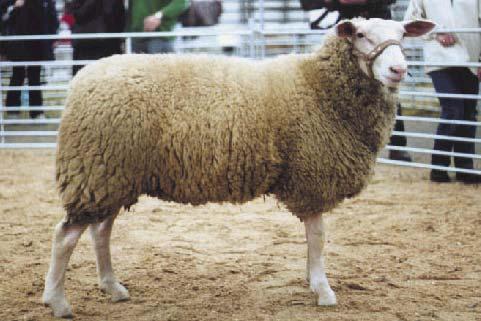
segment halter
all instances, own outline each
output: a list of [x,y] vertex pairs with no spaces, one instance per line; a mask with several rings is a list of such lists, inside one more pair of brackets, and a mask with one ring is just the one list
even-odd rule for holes
[[368,72],[370,78],[374,78],[374,74],[372,68],[373,65],[376,58],[383,53],[386,48],[390,46],[395,45],[399,46],[403,52],[404,54],[403,48],[400,42],[395,40],[388,40],[384,42],[383,42],[375,47],[373,50],[366,54],[354,48],[353,50],[353,54],[358,57],[365,61],[367,66]]

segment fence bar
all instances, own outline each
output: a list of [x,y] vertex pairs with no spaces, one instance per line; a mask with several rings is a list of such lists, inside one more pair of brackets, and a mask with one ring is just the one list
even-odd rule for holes
[[6,132],[7,131],[3,132],[2,136],[6,137],[15,136],[56,136],[58,133],[58,131],[10,131]]
[[55,60],[53,61],[24,61],[20,62],[6,61],[1,61],[0,63],[0,67],[19,66],[35,66],[52,67],[63,66],[82,65],[86,65],[95,61],[96,60]]
[[452,120],[437,118],[426,117],[410,116],[396,116],[396,119],[400,120],[409,121],[423,122],[436,123],[444,123],[449,124],[466,125],[477,126],[481,126],[481,122],[470,121],[458,120]]
[[[448,120],[444,119],[423,117],[407,116],[397,116],[396,119],[400,120],[409,121],[413,121],[433,123],[442,123],[462,125],[477,126],[481,126],[481,122],[477,122],[456,120]],[[0,112],[5,111],[63,111],[64,107],[62,106],[53,106],[37,107],[21,106],[19,107],[4,107]],[[61,119],[47,119],[43,120],[21,119],[16,119],[12,120],[6,119],[2,119],[0,123],[7,124],[26,124],[49,123],[58,123]]]
[[6,107],[0,108],[0,112],[17,111],[63,111],[65,107],[63,106],[18,106],[14,107]]
[[[265,29],[263,31],[257,30],[260,32],[264,33],[264,35],[288,35],[292,34],[307,35],[323,35],[327,34],[330,30],[312,30],[304,28],[293,28],[290,27],[279,30]],[[447,28],[445,29],[438,29],[432,32],[436,34],[439,33],[481,33],[481,28]]]
[[[1,67],[12,66],[23,66],[27,65],[32,66],[43,66],[48,67],[61,66],[82,65],[86,65],[95,61],[96,60],[59,60],[55,61],[25,61],[19,62],[5,61],[1,61],[0,64]],[[411,61],[407,61],[408,65],[413,66],[428,66],[451,67],[467,67],[474,68],[481,67],[481,62],[463,62],[453,63],[429,62]],[[293,44],[289,41],[282,42],[278,41],[279,42],[269,42],[269,44],[286,45]],[[263,39],[255,41],[255,44],[257,45],[268,44]],[[311,43],[303,42],[299,45],[312,45]],[[189,47],[183,48],[188,49]]]
[[470,67],[474,68],[481,67],[481,63],[479,62],[439,62],[419,61],[407,61],[408,66],[428,66],[449,67]]
[[435,93],[431,92],[413,91],[401,91],[400,90],[399,95],[410,96],[420,96],[424,97],[443,98],[451,98],[464,99],[481,100],[481,95],[456,94],[451,94]]
[[50,118],[48,119],[5,119],[3,120],[3,124],[8,125],[20,125],[39,124],[58,124],[60,123],[60,119],[54,119]]
[[481,143],[481,139],[463,138],[464,137],[450,136],[441,135],[429,134],[420,133],[408,132],[396,131],[392,131],[392,135],[418,138],[422,138],[439,139],[444,140],[459,141],[464,142]]
[[[446,98],[463,99],[481,100],[481,95],[454,94],[434,93],[430,92],[412,91],[400,91],[398,95],[410,96],[414,96]],[[69,86],[67,85],[51,85],[29,86],[4,86],[1,88],[5,91],[13,90],[11,91],[34,90],[67,90]]]
[[67,85],[42,85],[38,86],[4,86],[1,88],[5,91],[18,91],[27,90],[25,91],[32,90],[40,90],[44,91],[49,90],[63,90],[63,91],[67,90],[69,86]]
[[192,36],[208,36],[231,35],[248,35],[252,32],[248,29],[244,28],[241,29],[237,28],[230,30],[226,28],[222,29],[214,29],[205,30],[201,28],[183,28],[179,30],[168,32],[139,32],[117,33],[90,33],[63,35],[58,34],[54,35],[27,35],[5,36],[0,37],[0,42],[5,41],[39,40],[59,40],[90,39],[99,39],[122,38],[120,39],[129,38],[148,38],[169,37]]
[[51,149],[56,148],[56,143],[0,143],[0,149],[4,148],[9,149],[43,149],[47,148]]
[[[115,33],[98,33],[74,34],[66,35],[62,34],[50,35],[27,35],[5,36],[0,37],[0,41],[42,40],[62,40],[85,39],[132,38],[150,38],[165,37],[188,36],[208,36],[231,35],[250,35],[251,31],[247,28],[239,29],[239,25],[234,28],[210,28],[207,30],[200,28],[183,28],[178,30],[167,32],[137,32]],[[288,28],[281,30],[275,30],[261,29],[256,31],[266,35],[299,34],[308,35],[325,34],[329,31],[323,30],[314,30],[295,28]],[[438,29],[433,33],[481,33],[481,28],[448,28],[446,29]]]
[[377,158],[377,163],[394,165],[412,167],[429,169],[433,169],[451,172],[457,172],[473,174],[481,175],[481,171],[479,170],[474,170],[466,169],[451,167],[438,166],[429,164],[410,162],[399,161],[382,158]]
[[395,150],[411,152],[417,153],[432,154],[450,156],[455,157],[459,157],[477,159],[481,159],[481,155],[452,152],[448,152],[437,150],[421,148],[410,147],[396,146],[387,145],[385,148],[387,150]]

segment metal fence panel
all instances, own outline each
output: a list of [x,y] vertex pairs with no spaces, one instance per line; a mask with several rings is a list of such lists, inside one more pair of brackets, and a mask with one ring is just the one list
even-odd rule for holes
[[[177,29],[171,32],[69,35],[69,39],[78,38],[95,38],[99,39],[115,37],[125,39],[126,51],[130,52],[131,39],[138,37],[176,37],[175,50],[180,53],[193,52],[206,52],[214,54],[225,54],[245,57],[253,59],[262,59],[280,54],[310,52],[323,41],[324,32],[308,30],[307,15],[300,10],[298,1],[291,0],[279,1],[260,0],[256,1],[240,1],[226,0],[220,25],[214,27]],[[66,35],[33,36],[1,37],[0,41],[11,40],[44,39],[63,40],[56,48],[56,61],[29,62],[0,62],[0,148],[55,148],[55,141],[73,65],[84,65],[91,61],[72,61],[72,48],[65,41]],[[407,129],[405,132],[393,132],[394,135],[402,135],[408,138],[408,147],[387,146],[386,150],[402,150],[412,153],[415,159],[415,163],[406,163],[380,158],[378,162],[422,168],[437,168],[429,165],[429,155],[434,154],[473,158],[479,168],[481,157],[479,131],[477,138],[471,141],[476,144],[477,150],[475,156],[450,152],[432,151],[432,142],[434,138],[470,141],[459,137],[441,137],[434,134],[436,125],[440,123],[449,123],[469,125],[480,127],[481,122],[449,121],[437,118],[439,110],[438,98],[443,97],[460,98],[480,100],[481,95],[452,95],[435,93],[430,78],[425,75],[423,67],[433,65],[423,61],[422,44],[419,40],[410,40],[405,43],[409,64],[410,75],[402,85],[400,93],[401,102],[407,115],[397,117],[405,121]],[[43,65],[42,82],[41,86],[8,86],[8,80],[13,66]],[[5,93],[11,90],[22,90],[22,106],[8,107],[4,106]],[[44,97],[44,106],[29,106],[25,93],[29,90],[42,90]],[[393,8],[394,17],[400,18],[407,5],[407,0],[400,0]],[[46,119],[28,119],[28,111],[45,111]],[[5,115],[10,111],[21,111],[22,119],[12,119]],[[481,32],[481,28],[476,29],[452,29],[443,31],[458,32]],[[449,171],[472,172],[481,174],[481,171],[450,168]],[[468,67],[481,67],[481,63],[467,63],[462,65]],[[455,63],[445,62],[441,66],[460,66]]]

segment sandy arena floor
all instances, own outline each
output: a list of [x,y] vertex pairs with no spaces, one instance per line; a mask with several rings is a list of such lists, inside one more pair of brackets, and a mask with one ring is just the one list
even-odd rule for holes
[[[327,216],[328,240],[326,258],[328,276],[340,303],[335,307],[317,307],[304,278],[306,249],[303,226],[272,198],[260,199],[242,206],[224,205],[208,205],[195,208],[144,197],[130,212],[121,213],[113,232],[112,255],[118,277],[130,289],[131,301],[114,304],[97,289],[94,257],[88,233],[84,235],[73,255],[67,276],[66,290],[77,320],[280,320],[291,321],[325,320],[348,321],[433,320],[460,321],[481,320],[481,189],[460,184],[436,185],[429,183],[426,171],[379,166],[369,188],[359,197],[348,201]],[[40,303],[43,284],[49,258],[53,225],[63,216],[54,185],[54,151],[0,151],[0,320],[51,320],[50,311]]]

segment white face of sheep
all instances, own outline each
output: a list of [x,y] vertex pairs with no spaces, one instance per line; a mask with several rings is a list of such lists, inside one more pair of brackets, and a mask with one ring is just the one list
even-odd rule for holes
[[[358,56],[360,67],[368,76],[373,77],[378,80],[384,85],[391,88],[397,88],[407,72],[407,63],[401,46],[394,42],[401,42],[404,37],[416,37],[421,36],[431,31],[436,25],[430,21],[422,20],[403,22],[373,18],[368,20],[355,19],[340,22],[335,28],[337,36],[347,38],[353,43],[354,48],[353,52]],[[370,67],[369,59],[375,57],[372,61]],[[390,44],[383,48],[388,41]],[[375,53],[379,54],[377,57]]]

